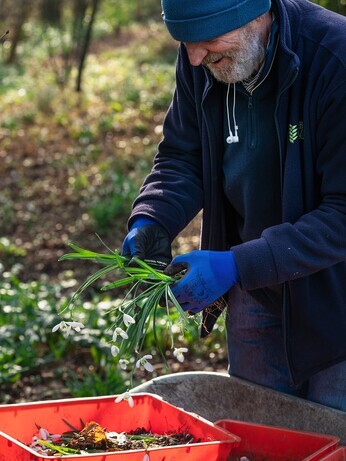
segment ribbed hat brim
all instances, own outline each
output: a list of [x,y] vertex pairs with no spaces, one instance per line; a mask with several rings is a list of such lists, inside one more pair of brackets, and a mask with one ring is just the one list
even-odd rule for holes
[[[194,12],[199,9],[199,16],[192,17],[188,15],[188,11],[181,5],[182,10],[179,14],[179,8],[177,8],[178,0],[162,0],[163,11],[162,16],[169,32],[175,40],[185,42],[195,42],[209,40],[218,36],[239,28],[252,21],[266,12],[270,9],[270,0],[244,0],[235,4],[228,8],[211,12],[209,2],[208,14],[203,14],[203,0],[197,0],[199,8],[194,7]],[[174,13],[169,7],[169,3],[175,1]],[[183,2],[187,6],[186,0]],[[213,0],[204,0],[208,2]],[[220,3],[217,7],[220,8]]]

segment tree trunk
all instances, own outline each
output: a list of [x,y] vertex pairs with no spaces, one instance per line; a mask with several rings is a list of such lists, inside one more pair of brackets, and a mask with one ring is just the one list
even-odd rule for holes
[[91,39],[93,26],[96,16],[98,7],[100,3],[100,0],[92,0],[92,10],[89,21],[81,48],[80,58],[79,61],[77,78],[76,83],[76,92],[80,92],[82,88],[82,77],[86,59]]
[[61,25],[62,13],[62,9],[64,5],[62,0],[41,0],[40,5],[40,11],[39,9],[41,21],[46,24],[57,26]]
[[26,0],[18,0],[15,4],[15,8],[11,12],[12,20],[9,27],[10,33],[9,37],[11,41],[11,45],[9,54],[6,60],[6,64],[11,64],[15,62],[16,56],[17,47],[20,41],[24,24],[29,14],[31,3]]

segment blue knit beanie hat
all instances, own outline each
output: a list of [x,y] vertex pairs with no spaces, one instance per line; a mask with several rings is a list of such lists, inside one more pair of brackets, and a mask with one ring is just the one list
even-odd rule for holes
[[270,0],[162,0],[163,19],[172,37],[178,41],[187,42],[195,42],[209,40],[241,27],[259,17],[270,9]]

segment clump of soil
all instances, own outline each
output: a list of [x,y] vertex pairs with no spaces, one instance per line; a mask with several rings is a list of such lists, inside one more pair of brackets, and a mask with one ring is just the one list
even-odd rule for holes
[[92,421],[84,425],[83,429],[79,431],[75,430],[61,434],[51,434],[47,430],[40,427],[38,434],[33,437],[32,442],[28,446],[40,454],[48,456],[78,454],[121,451],[156,448],[195,443],[201,442],[201,439],[196,439],[190,434],[185,431],[170,432],[165,434],[157,434],[148,430],[143,427],[139,427],[129,432],[109,432],[96,422]]

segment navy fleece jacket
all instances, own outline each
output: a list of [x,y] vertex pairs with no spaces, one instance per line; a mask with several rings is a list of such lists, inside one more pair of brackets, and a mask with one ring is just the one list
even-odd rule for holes
[[276,95],[275,121],[279,141],[282,197],[282,223],[265,229],[259,238],[241,243],[235,240],[236,230],[226,224],[232,221],[233,211],[224,195],[222,178],[224,93],[203,66],[195,67],[190,66],[185,47],[181,44],[177,63],[176,90],[164,124],[164,138],[159,147],[152,171],[143,184],[139,197],[135,201],[130,223],[139,215],[151,217],[166,229],[173,240],[198,212],[203,209],[201,248],[218,250],[233,249],[236,258],[242,289],[250,290],[284,283],[284,323],[287,358],[293,381],[298,384],[320,370],[346,359],[346,66],[346,18],[324,9],[306,0],[273,0],[273,8],[279,23],[280,37],[276,67],[279,77],[279,88]]

